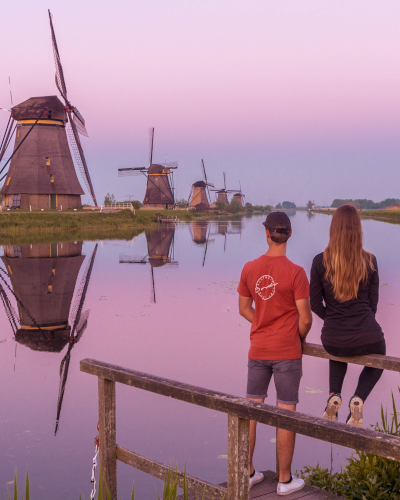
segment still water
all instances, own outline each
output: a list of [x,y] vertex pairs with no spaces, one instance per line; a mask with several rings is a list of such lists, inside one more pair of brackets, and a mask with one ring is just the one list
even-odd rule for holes
[[[21,482],[28,467],[34,498],[69,500],[78,497],[78,491],[89,497],[93,444],[97,422],[97,378],[79,372],[79,360],[88,357],[239,396],[245,396],[250,325],[238,315],[236,286],[244,263],[265,253],[266,245],[261,216],[253,216],[239,220],[182,224],[137,236],[129,240],[78,241],[25,245],[4,245],[0,264],[3,290],[0,318],[0,490],[4,496],[16,468]],[[181,469],[186,461],[189,473],[215,483],[225,482],[227,443],[227,415],[123,386],[117,386],[117,443],[159,461],[169,463],[173,458]],[[363,221],[365,247],[377,256],[381,283],[377,317],[385,334],[389,355],[400,356],[398,336],[400,293],[400,268],[399,264],[400,226],[374,221]],[[313,256],[327,244],[330,216],[292,212],[293,235],[288,246],[288,257],[309,272]],[[305,357],[298,410],[321,417],[328,392],[328,361]],[[323,466],[337,469],[351,451],[298,435],[293,470],[318,462]],[[118,497],[128,498],[133,479],[137,498],[154,498],[156,479],[118,463]],[[381,403],[389,404],[392,390],[397,392],[398,373],[385,372],[365,406],[365,425],[379,421]],[[254,465],[261,470],[275,468],[275,429],[260,425]],[[343,394],[345,400],[352,396],[360,368],[350,364]],[[315,318],[308,340],[319,344],[321,320]],[[275,388],[271,385],[268,402],[275,403]],[[348,413],[344,407],[339,418],[343,422]],[[73,332],[76,342],[67,342]]]

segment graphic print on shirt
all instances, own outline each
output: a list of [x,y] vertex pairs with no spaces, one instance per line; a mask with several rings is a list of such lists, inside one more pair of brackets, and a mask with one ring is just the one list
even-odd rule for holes
[[273,278],[272,277],[268,275],[263,275],[265,276],[260,277],[257,282],[255,287],[255,291],[263,300],[267,300],[269,299],[274,295],[276,286],[279,284],[275,283]]

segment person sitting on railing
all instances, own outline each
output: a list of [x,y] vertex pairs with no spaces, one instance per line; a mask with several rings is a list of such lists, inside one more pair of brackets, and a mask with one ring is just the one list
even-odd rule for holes
[[[350,205],[343,205],[336,209],[331,221],[328,244],[323,253],[318,254],[312,262],[310,293],[312,311],[324,320],[321,338],[325,350],[330,354],[337,357],[346,357],[373,354],[386,354],[386,347],[383,332],[375,318],[379,293],[379,278],[376,257],[363,249],[361,218],[355,207]],[[356,390],[349,403],[350,411],[346,423],[360,428],[363,424],[363,408],[365,401],[380,378],[383,370],[365,366],[361,373]],[[338,412],[342,404],[341,392],[348,363],[329,360],[329,398],[322,418],[337,422]]]
[[[302,354],[301,339],[305,339],[311,327],[312,319],[309,297],[309,283],[304,269],[290,261],[286,256],[287,242],[292,233],[290,219],[284,212],[271,212],[264,223],[269,249],[264,255],[246,264],[243,269],[238,289],[240,314],[251,323],[250,348],[248,355],[248,367],[247,398],[263,404],[273,374],[277,393],[277,406],[294,411],[299,400],[299,387],[302,374]],[[282,429],[277,430],[277,449],[279,464],[279,480],[277,490],[278,495],[286,495],[305,487],[302,479],[292,478],[291,465],[294,451],[295,433]],[[250,421],[250,487],[262,481],[264,477],[262,473],[255,470],[253,464],[253,457],[256,439],[256,421]]]

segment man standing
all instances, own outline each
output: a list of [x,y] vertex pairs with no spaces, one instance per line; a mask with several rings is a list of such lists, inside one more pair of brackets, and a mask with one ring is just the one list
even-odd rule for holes
[[[299,385],[302,374],[302,352],[301,343],[306,337],[312,325],[312,318],[309,299],[309,283],[304,269],[290,261],[286,256],[287,242],[292,233],[290,219],[284,212],[271,212],[264,223],[269,250],[260,257],[244,265],[238,289],[239,297],[239,313],[251,323],[250,348],[248,355],[248,369],[247,398],[257,402],[264,403],[270,381],[273,374],[277,393],[277,406],[294,411],[298,402]],[[286,495],[304,488],[304,480],[291,477],[291,465],[294,451],[295,433],[278,428],[277,437],[277,450],[279,465],[279,480],[277,490],[277,495]],[[256,421],[250,423],[250,487],[263,480],[264,475],[253,468],[253,457],[256,440]]]

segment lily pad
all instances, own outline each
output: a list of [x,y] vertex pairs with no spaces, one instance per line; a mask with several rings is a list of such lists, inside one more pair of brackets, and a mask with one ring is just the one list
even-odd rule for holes
[[323,393],[323,391],[312,387],[306,387],[305,390],[305,392],[310,393]]

